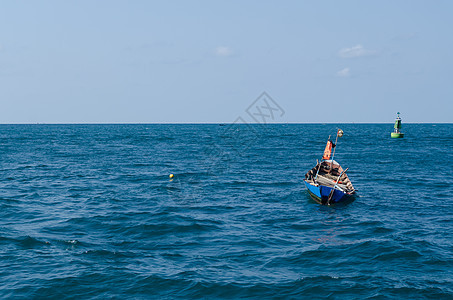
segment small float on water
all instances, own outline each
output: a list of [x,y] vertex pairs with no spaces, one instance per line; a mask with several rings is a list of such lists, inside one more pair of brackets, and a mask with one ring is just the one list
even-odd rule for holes
[[403,138],[405,134],[400,132],[401,127],[401,123],[400,112],[397,113],[397,118],[396,118],[394,126],[394,130],[391,134],[391,138]]
[[[337,132],[335,143],[331,141],[329,136],[321,162],[317,161],[317,165],[306,173],[304,182],[311,197],[320,204],[329,205],[345,201],[352,198],[357,193],[345,172],[350,168],[344,170],[339,163],[334,160],[335,148],[338,138],[343,135],[343,132],[340,128]],[[331,156],[332,149],[334,149],[332,157]]]

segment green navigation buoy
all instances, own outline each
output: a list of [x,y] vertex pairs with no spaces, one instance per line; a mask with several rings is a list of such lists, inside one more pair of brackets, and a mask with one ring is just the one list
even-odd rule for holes
[[391,134],[391,138],[403,138],[405,134],[400,132],[401,127],[401,123],[400,112],[397,113],[397,118],[396,118],[394,126],[394,130]]

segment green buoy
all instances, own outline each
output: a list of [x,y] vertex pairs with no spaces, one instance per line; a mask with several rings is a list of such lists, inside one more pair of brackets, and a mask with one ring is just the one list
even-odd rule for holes
[[395,121],[394,130],[391,134],[391,138],[403,138],[405,134],[400,132],[401,127],[401,123],[400,112],[398,112],[397,115],[397,117]]

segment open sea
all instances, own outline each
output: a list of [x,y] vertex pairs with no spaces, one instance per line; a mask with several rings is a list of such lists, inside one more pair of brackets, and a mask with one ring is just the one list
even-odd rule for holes
[[[394,124],[310,124],[240,125],[228,124],[192,125],[0,125],[0,298],[29,299],[110,299],[230,299],[234,298],[329,299],[453,299],[453,124],[403,124],[404,139],[390,139]],[[358,195],[354,201],[346,205],[323,206],[311,200],[303,184],[304,174],[321,158],[328,135],[334,136],[338,127],[345,131],[336,148],[335,159],[346,169]]]

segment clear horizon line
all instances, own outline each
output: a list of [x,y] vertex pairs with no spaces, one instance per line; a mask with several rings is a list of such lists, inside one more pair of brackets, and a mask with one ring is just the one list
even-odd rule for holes
[[[243,125],[267,125],[304,124],[351,124],[349,125],[358,124],[393,124],[394,120],[389,122],[278,122],[260,123],[254,122],[246,123],[224,122],[67,122],[69,123],[62,122],[48,123],[44,122],[28,123],[30,122],[4,123],[0,123],[0,125],[218,125],[223,124],[228,125],[232,124]],[[453,122],[405,122],[402,124],[453,124]]]

